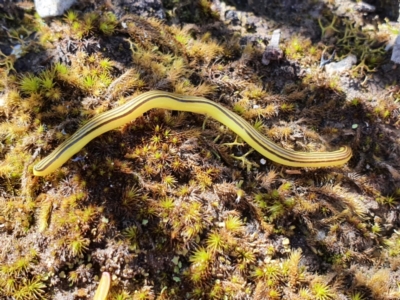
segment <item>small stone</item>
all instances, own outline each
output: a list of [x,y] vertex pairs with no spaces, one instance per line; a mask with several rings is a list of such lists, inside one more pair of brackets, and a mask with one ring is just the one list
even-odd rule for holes
[[14,46],[12,50],[11,55],[15,55],[17,57],[15,58],[20,58],[23,54],[22,46],[19,44],[18,44]]
[[240,26],[241,24],[241,20],[240,22],[239,16],[237,11],[236,11],[229,10],[225,12],[225,18],[226,20],[231,22],[231,24],[235,26]]
[[35,7],[37,12],[41,18],[52,17],[61,15],[75,3],[75,0],[35,0],[34,3],[35,3]]
[[342,73],[346,71],[351,69],[353,65],[355,65],[357,62],[357,58],[355,55],[351,54],[342,60],[338,62],[331,63],[325,66],[325,69],[328,75],[334,75],[332,74]]
[[374,12],[375,12],[376,8],[375,6],[364,2],[358,2],[354,7],[355,10],[359,12],[369,13]]
[[274,30],[270,41],[262,57],[262,64],[267,65],[269,65],[270,61],[277,61],[283,58],[283,52],[281,48],[279,46],[281,33],[279,28],[278,30]]
[[315,237],[315,238],[317,241],[321,241],[325,239],[326,237],[326,233],[324,231],[320,230],[321,231],[318,231]]
[[400,64],[400,35],[398,35],[393,46],[393,53],[392,51],[391,61],[392,61],[397,64]]

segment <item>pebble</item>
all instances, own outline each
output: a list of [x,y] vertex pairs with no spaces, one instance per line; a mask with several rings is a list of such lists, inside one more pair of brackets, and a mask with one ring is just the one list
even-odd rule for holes
[[41,18],[52,17],[62,15],[68,9],[77,1],[75,0],[35,0],[34,3],[35,3],[35,7],[37,12]]
[[241,24],[241,20],[240,22],[239,16],[237,11],[229,10],[228,9],[225,13],[225,20],[229,21],[233,26],[240,26]]
[[15,55],[17,57],[15,58],[19,58],[22,57],[23,53],[22,45],[18,44],[14,46],[12,50],[11,55]]
[[269,64],[271,60],[279,61],[279,60],[283,58],[283,52],[279,45],[281,33],[280,29],[275,29],[277,30],[274,30],[270,41],[262,57],[262,64],[267,65]]
[[398,35],[393,46],[393,53],[392,51],[391,61],[392,61],[397,64],[400,64],[400,35]]
[[355,10],[359,12],[368,13],[375,12],[376,8],[375,6],[364,2],[358,2],[354,7]]
[[347,57],[340,61],[331,63],[325,66],[325,69],[328,75],[331,75],[345,72],[346,71],[351,69],[351,67],[357,63],[357,58],[355,55],[351,54],[347,56]]

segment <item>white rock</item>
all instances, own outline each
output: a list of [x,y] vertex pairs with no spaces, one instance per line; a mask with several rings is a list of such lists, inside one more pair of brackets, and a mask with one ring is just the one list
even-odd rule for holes
[[354,7],[355,10],[361,12],[368,13],[375,12],[376,8],[375,6],[364,2],[358,2]]
[[34,1],[36,10],[40,17],[44,18],[46,17],[50,17],[62,15],[65,11],[71,7],[76,1],[77,0],[36,0]]
[[20,58],[23,54],[22,46],[19,44],[18,44],[14,46],[12,50],[11,55],[15,55],[17,57],[15,58]]
[[400,35],[398,35],[393,46],[393,49],[391,59],[394,63],[399,64],[400,64]]
[[325,66],[325,69],[328,75],[338,74],[351,69],[351,67],[357,63],[357,58],[355,55],[351,54],[342,60],[338,62],[334,62],[329,64]]
[[282,59],[283,57],[283,52],[281,48],[279,46],[281,33],[280,29],[275,29],[277,30],[274,30],[270,41],[262,57],[262,64],[267,65],[269,65],[270,61],[273,60],[277,61]]

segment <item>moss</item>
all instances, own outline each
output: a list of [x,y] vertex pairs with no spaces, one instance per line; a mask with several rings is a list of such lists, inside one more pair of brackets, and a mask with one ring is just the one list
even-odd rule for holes
[[[36,30],[38,38],[35,47],[23,40],[27,53],[42,50],[57,52],[56,45],[68,45],[69,59],[62,63],[48,60],[40,71],[33,67],[22,73],[15,62],[25,59],[2,55],[0,62],[1,81],[0,130],[0,213],[1,235],[6,248],[0,255],[0,289],[9,298],[52,298],[57,290],[68,293],[85,288],[92,297],[102,271],[111,273],[112,285],[108,295],[115,299],[226,298],[278,299],[285,297],[308,299],[335,299],[340,293],[351,299],[365,294],[358,289],[360,283],[369,289],[367,294],[391,297],[396,294],[396,286],[387,279],[392,271],[380,268],[379,261],[395,269],[400,251],[398,235],[384,221],[399,200],[398,186],[386,190],[380,187],[382,180],[396,175],[396,168],[384,166],[388,153],[396,153],[390,135],[383,130],[367,134],[349,129],[353,123],[372,122],[377,116],[390,126],[397,126],[395,118],[396,102],[378,98],[373,104],[360,97],[346,104],[338,86],[338,78],[326,78],[322,73],[312,69],[310,75],[281,85],[275,75],[260,68],[261,47],[250,43],[241,48],[237,34],[216,32],[209,27],[171,26],[156,19],[125,15],[119,21],[113,13],[95,10],[84,13],[71,11],[47,24],[34,17],[29,28],[26,20],[13,31],[25,39]],[[207,97],[226,106],[249,121],[261,133],[287,149],[319,151],[353,142],[354,160],[347,167],[317,170],[286,168],[263,159],[226,128],[216,122],[194,114],[154,110],[135,120],[94,140],[55,173],[42,178],[32,176],[32,165],[47,154],[93,116],[129,101],[129,96],[156,89]],[[339,55],[347,54],[346,43],[353,43],[354,49],[361,50],[361,41],[370,43],[371,36],[358,33],[354,24],[334,17],[329,28],[328,21],[322,20],[324,38],[329,33],[341,39]],[[317,62],[322,49],[307,38],[297,35],[285,42],[285,55],[303,65]],[[354,71],[361,74],[380,64],[382,56],[378,46],[370,51],[358,52],[363,62]],[[187,13],[193,8],[196,17],[205,21],[215,17],[208,1],[199,1],[179,8]],[[368,268],[368,272],[357,272],[359,265]],[[338,288],[345,279],[349,289]],[[98,43],[108,45],[104,49],[95,47]],[[388,288],[383,292],[378,284]],[[366,163],[356,166],[364,158]]]

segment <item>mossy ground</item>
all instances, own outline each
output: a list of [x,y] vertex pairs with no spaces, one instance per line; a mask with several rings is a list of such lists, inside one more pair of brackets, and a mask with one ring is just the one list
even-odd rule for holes
[[[243,44],[240,36],[217,22],[219,16],[211,10],[207,1],[197,1],[189,10],[199,16],[197,25],[176,26],[154,19],[128,15],[117,18],[106,5],[87,6],[85,12],[71,11],[64,16],[45,22],[28,11],[23,12],[17,7],[2,11],[2,56],[0,60],[0,232],[2,244],[0,255],[0,293],[4,299],[86,299],[94,294],[101,272],[108,271],[113,276],[109,299],[338,299],[396,299],[400,297],[400,247],[398,202],[400,198],[399,167],[399,93],[395,83],[377,99],[361,98],[348,99],[337,83],[338,77],[329,78],[317,65],[325,46],[299,35],[284,41],[285,60],[266,66],[260,64],[265,45],[261,42]],[[355,155],[345,167],[318,169],[296,169],[274,164],[253,151],[242,161],[234,159],[251,150],[245,145],[226,145],[235,141],[235,135],[215,121],[196,114],[154,110],[134,121],[95,139],[57,171],[43,178],[33,176],[32,167],[90,118],[125,102],[129,96],[153,89],[203,96],[220,103],[239,114],[282,147],[302,151],[325,151],[349,144]],[[361,81],[387,58],[376,44],[376,60],[371,61],[371,53],[357,52],[366,64],[350,74]],[[356,49],[361,32],[343,39]],[[356,30],[347,20],[335,20],[334,26]],[[9,51],[19,43],[24,53],[18,58]],[[335,19],[327,13],[321,24]]]

